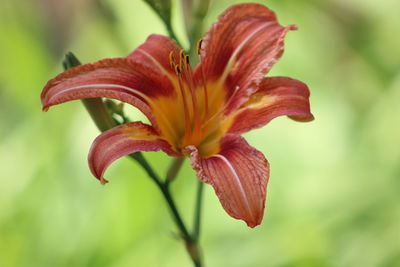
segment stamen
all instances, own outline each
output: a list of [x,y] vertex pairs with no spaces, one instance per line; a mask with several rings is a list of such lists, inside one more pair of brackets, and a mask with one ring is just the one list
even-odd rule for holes
[[[201,70],[202,78],[203,88],[205,103],[205,110],[204,121],[208,120],[209,114],[208,92],[206,83],[205,78],[205,76],[203,66],[201,66]],[[200,59],[199,60],[201,63]]]
[[184,109],[185,125],[185,131],[183,139],[183,142],[186,142],[186,139],[189,138],[189,137],[191,133],[191,126],[188,107],[186,100],[186,95],[182,80],[182,71],[179,65],[175,65],[175,71],[178,77],[178,79],[181,95]]
[[[199,57],[199,63],[201,70],[201,75],[203,86],[204,98],[205,104],[204,102],[205,108],[205,110],[204,121],[208,122],[209,112],[208,93],[207,86],[205,78],[204,69],[202,64],[201,63],[201,48],[203,41],[203,39],[199,39],[197,42],[197,53]],[[207,129],[207,124],[205,124],[203,128],[203,129],[206,133]]]
[[190,65],[189,55],[185,55],[185,61],[186,67]]
[[175,65],[174,67],[176,75],[178,75],[179,76],[182,72],[182,70],[180,66],[179,65]]
[[173,51],[170,51],[169,56],[170,61],[170,65],[172,69],[175,69],[175,66],[174,53]]
[[[190,65],[189,55],[184,55],[185,70],[186,76],[186,80],[188,81],[190,92],[191,92],[193,109],[194,119],[194,126],[193,131],[194,135],[198,138],[201,138],[202,133],[200,133],[201,130],[201,122],[197,100],[194,82],[193,80],[193,76],[192,69]],[[199,133],[201,134],[199,135],[195,135]],[[196,138],[193,139],[196,140]]]
[[196,45],[197,50],[197,54],[200,55],[201,46],[202,46],[203,39],[199,39],[197,42],[197,47]]
[[183,49],[181,49],[179,55],[180,59],[179,63],[181,68],[184,69],[184,65],[185,53]]

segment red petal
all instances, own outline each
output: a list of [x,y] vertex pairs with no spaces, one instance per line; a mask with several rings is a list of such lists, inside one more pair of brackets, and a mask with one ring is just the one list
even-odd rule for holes
[[297,80],[286,77],[272,77],[268,78],[265,78],[261,83],[258,91],[250,97],[249,101],[243,104],[241,108],[236,112],[231,115],[234,116],[232,125],[228,132],[238,134],[263,126],[276,117],[286,115],[295,120],[304,122],[313,120],[314,118],[310,111],[310,106],[309,99],[310,93],[307,85]]
[[153,34],[148,37],[144,44],[140,46],[132,53],[128,57],[136,61],[143,62],[151,66],[155,67],[159,69],[164,73],[169,73],[175,75],[175,70],[171,67],[169,55],[171,51],[175,53],[174,54],[175,62],[178,62],[179,56],[180,47],[173,41],[170,38],[160,35]]
[[[283,40],[287,31],[297,29],[294,25],[285,28],[278,23],[275,14],[270,10],[264,6],[259,4],[239,4],[228,8],[224,13],[219,16],[218,22],[213,25],[204,37],[201,51],[202,65],[207,79],[216,80],[225,84],[224,88],[228,90],[227,97],[229,98],[235,90],[238,90],[226,111],[227,115],[228,114],[246,100],[249,95],[255,91],[261,80],[283,53]],[[197,77],[201,71],[197,69]]]
[[140,122],[132,122],[111,129],[103,133],[96,138],[91,147],[88,158],[91,171],[95,177],[103,183],[108,182],[102,177],[106,169],[112,162],[121,157],[138,151],[157,151],[162,150],[168,154],[174,156],[182,156],[171,149],[170,145],[165,141],[161,139],[153,128]]
[[146,114],[150,121],[157,126],[156,120],[152,112],[157,105],[152,102],[159,97],[176,98],[176,93],[174,88],[167,76],[161,75],[160,71],[139,62],[126,58],[115,58],[113,59],[105,59],[92,64],[81,65],[67,70],[48,82],[41,94],[41,98],[44,110],[47,110],[50,106],[73,100],[87,98],[104,97],[116,99],[133,105],[137,107]]
[[221,145],[221,150],[219,154],[206,158],[200,158],[197,150],[193,145],[187,148],[190,154],[192,166],[197,172],[198,177],[204,182],[213,186],[218,197],[223,207],[229,215],[237,219],[244,220],[249,227],[254,227],[260,224],[262,220],[264,211],[266,195],[266,188],[269,176],[269,165],[262,153],[247,144],[245,140],[238,136],[231,135],[224,138]]

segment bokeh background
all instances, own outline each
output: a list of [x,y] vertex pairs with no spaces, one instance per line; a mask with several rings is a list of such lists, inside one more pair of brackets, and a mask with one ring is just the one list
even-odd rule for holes
[[[311,102],[316,121],[303,124],[279,117],[265,127],[245,135],[248,141],[263,152],[271,163],[271,176],[265,217],[262,225],[254,229],[247,228],[243,222],[232,219],[222,209],[211,187],[206,187],[201,241],[204,248],[206,267],[319,266],[400,266],[400,0],[266,0],[261,2],[276,11],[282,25],[297,24],[300,30],[288,34],[284,56],[270,74],[294,77],[308,83],[312,93]],[[0,0],[0,266],[116,266],[191,266],[183,246],[176,238],[174,226],[161,196],[152,182],[136,164],[125,158],[115,162],[106,174],[112,182],[103,187],[90,174],[86,160],[88,149],[98,132],[79,101],[52,108],[48,113],[41,112],[39,94],[46,81],[62,71],[60,63],[65,52],[73,51],[82,62],[92,62],[103,58],[125,56],[144,41],[150,33],[166,33],[161,22],[141,0],[87,0],[32,0],[28,1]],[[186,161],[182,172],[172,188],[186,221],[191,223],[196,180],[194,172]],[[214,0],[204,23],[208,27],[225,8],[240,1]],[[160,174],[164,173],[170,159],[161,153],[145,153]],[[175,7],[174,25],[180,38],[185,37],[178,3]],[[135,119],[144,118],[136,110],[127,108]]]

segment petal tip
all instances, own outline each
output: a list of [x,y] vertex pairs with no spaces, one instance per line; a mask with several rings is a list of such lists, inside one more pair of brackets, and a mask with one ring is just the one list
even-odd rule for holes
[[255,228],[255,227],[260,225],[261,223],[261,221],[257,222],[250,221],[246,221],[247,226],[251,228]]
[[311,114],[310,114],[306,116],[295,116],[297,115],[288,116],[289,118],[298,122],[310,122],[314,120],[316,118]]
[[110,181],[106,180],[102,175],[99,179],[101,184],[104,185],[108,183]]
[[292,31],[297,30],[298,30],[298,26],[294,24],[288,26],[289,30],[294,30]]
[[253,215],[251,215],[251,217],[242,218],[242,220],[246,223],[248,227],[253,228],[257,227],[258,226],[262,223],[264,214],[264,210],[265,206],[264,204],[261,211],[260,209],[255,216]]

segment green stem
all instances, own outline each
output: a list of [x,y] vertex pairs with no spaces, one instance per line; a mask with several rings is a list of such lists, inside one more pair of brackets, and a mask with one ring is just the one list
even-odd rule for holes
[[150,178],[154,181],[162,193],[163,196],[166,201],[171,212],[173,218],[180,232],[181,236],[184,240],[186,244],[186,248],[194,266],[198,267],[202,266],[200,254],[200,249],[198,245],[197,238],[190,234],[185,225],[172,196],[167,181],[164,184],[141,153],[135,153],[128,155],[133,159],[137,161],[143,168],[147,173]]
[[145,0],[145,1],[148,5],[159,17],[163,22],[165,26],[169,36],[171,38],[181,47],[182,47],[182,45],[178,39],[172,27],[171,22],[170,16],[166,17],[161,12],[154,4],[152,1]]
[[198,184],[196,196],[196,204],[195,209],[194,222],[193,233],[192,235],[196,243],[197,241],[198,243],[200,233],[201,213],[202,207],[202,203],[204,184],[202,181],[198,181]]
[[182,45],[176,35],[172,27],[171,23],[165,23],[165,26],[169,36],[178,44],[178,46],[182,48]]
[[189,53],[193,58],[196,53],[196,45],[195,45],[197,41],[201,37],[203,30],[203,22],[208,10],[210,2],[210,0],[198,0],[200,1],[195,1],[193,8],[192,6],[190,25],[187,25],[188,29],[188,34],[190,45],[190,53]]
[[168,184],[172,182],[176,177],[177,176],[182,165],[184,161],[185,157],[177,157],[173,159],[169,168],[166,176],[165,183]]
[[130,157],[139,163],[144,170],[145,170],[148,175],[159,187],[162,186],[162,183],[160,179],[156,173],[154,171],[150,165],[141,152],[137,152],[129,155],[129,157]]
[[167,184],[163,183],[144,157],[141,153],[136,153],[128,155],[132,158],[138,162],[143,168],[147,173],[150,178],[152,178],[161,191],[164,197],[167,202],[174,219],[178,227],[181,232],[182,236],[185,240],[190,240],[191,237],[182,219],[175,203],[171,195]]
[[92,119],[95,123],[98,129],[102,132],[103,132],[116,126],[104,103],[101,98],[89,98],[87,99],[83,99],[82,101],[87,111],[90,115]]
[[167,186],[163,185],[164,186],[160,186],[160,190],[162,191],[163,195],[167,202],[174,218],[177,225],[181,232],[182,236],[183,239],[187,242],[192,242],[192,238],[189,233],[181,217],[174,201]]

